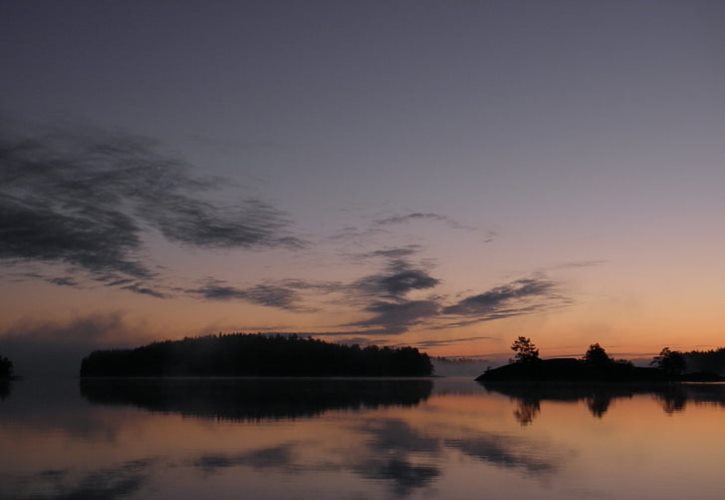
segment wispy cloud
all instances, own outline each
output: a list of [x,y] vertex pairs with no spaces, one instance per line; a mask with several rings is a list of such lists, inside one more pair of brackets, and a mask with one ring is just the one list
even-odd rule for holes
[[[146,227],[156,229],[169,241],[202,248],[300,248],[304,243],[287,232],[289,221],[285,213],[258,199],[246,199],[230,205],[211,200],[210,193],[222,186],[216,179],[194,176],[189,173],[189,165],[182,160],[162,153],[154,141],[139,136],[95,131],[55,130],[32,138],[0,129],[0,259],[7,263],[38,262],[67,265],[89,273],[95,279],[108,283],[123,279],[151,281],[159,277],[142,255],[142,237]],[[126,290],[157,296],[147,285],[132,286]],[[67,280],[61,284],[72,286],[72,282]]]
[[411,212],[411,213],[395,215],[374,220],[374,225],[379,226],[383,226],[408,223],[418,221],[433,221],[442,223],[454,229],[473,230],[477,229],[474,227],[462,224],[448,216],[431,212]]
[[[556,283],[544,278],[524,278],[507,284],[495,287],[482,293],[470,296],[444,308],[442,312],[446,315],[472,317],[479,321],[495,319],[529,313],[538,309],[546,304],[549,299],[557,299],[561,297],[556,292]],[[532,302],[536,300],[544,302]]]
[[314,294],[328,294],[344,289],[344,285],[336,282],[309,281],[297,279],[291,279],[262,283],[247,287],[237,287],[220,280],[210,279],[202,286],[184,291],[188,294],[210,300],[224,301],[235,300],[244,301],[258,305],[292,311],[300,312],[304,311],[309,312],[311,308],[306,308],[301,305],[304,297],[301,291],[310,292]]
[[421,325],[431,329],[440,329],[460,327],[482,322],[536,313],[569,304],[570,300],[560,293],[558,284],[542,274],[516,280],[461,299],[449,304],[444,297],[434,295],[413,300],[408,295],[415,291],[433,290],[440,283],[439,279],[431,275],[427,269],[415,265],[407,258],[417,252],[417,248],[401,247],[369,252],[365,255],[387,258],[387,264],[382,272],[363,277],[350,285],[353,303],[362,303],[361,311],[369,317],[343,326],[368,327],[371,334],[399,334]]
[[246,288],[239,288],[217,281],[212,281],[199,288],[187,290],[193,295],[196,295],[209,300],[240,300],[259,305],[287,310],[297,310],[300,298],[298,293],[293,289],[281,286],[266,285],[262,284]]
[[397,302],[375,301],[365,306],[365,312],[373,314],[369,318],[349,324],[352,326],[364,326],[379,329],[378,333],[395,334],[402,333],[426,320],[437,316],[440,309],[439,302],[432,300],[402,300]]
[[409,262],[403,259],[395,258],[388,262],[386,269],[383,273],[370,275],[360,279],[351,286],[361,294],[384,297],[392,299],[400,299],[411,291],[429,289],[438,285],[439,280],[431,276],[426,270],[412,266]]

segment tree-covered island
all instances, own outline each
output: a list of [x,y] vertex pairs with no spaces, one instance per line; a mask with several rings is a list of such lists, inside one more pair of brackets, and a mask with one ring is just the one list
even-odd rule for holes
[[251,376],[255,377],[274,376],[285,377],[308,376],[312,377],[337,376],[428,376],[432,374],[433,367],[428,355],[410,347],[395,348],[374,346],[342,345],[294,335],[234,334],[222,334],[172,341],[157,342],[137,348],[94,351],[82,360],[80,377],[148,377],[171,376]]
[[627,360],[616,360],[609,356],[605,349],[597,343],[591,345],[582,358],[563,358],[543,359],[539,358],[539,350],[530,339],[522,336],[513,342],[511,348],[515,354],[509,364],[487,371],[476,378],[477,381],[486,382],[509,381],[563,381],[568,382],[591,381],[611,382],[674,381],[719,381],[724,379],[717,373],[710,371],[687,371],[687,360],[691,353],[685,354],[665,347],[652,360],[649,367],[640,367]]

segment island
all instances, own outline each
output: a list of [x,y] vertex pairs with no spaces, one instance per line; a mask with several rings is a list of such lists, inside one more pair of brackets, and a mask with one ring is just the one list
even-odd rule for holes
[[409,346],[400,348],[335,344],[294,334],[253,334],[233,333],[157,342],[131,349],[118,349],[94,351],[82,360],[80,372],[81,377],[308,377],[407,377],[430,376],[434,370],[429,356]]
[[520,337],[510,346],[515,355],[509,364],[488,370],[475,379],[480,382],[514,381],[519,382],[636,382],[721,381],[725,379],[717,373],[709,371],[687,372],[687,357],[678,351],[674,351],[666,347],[654,358],[648,367],[636,366],[630,361],[613,359],[606,352],[604,348],[597,343],[591,345],[582,358],[563,358],[543,359],[539,358],[539,351],[529,338]]

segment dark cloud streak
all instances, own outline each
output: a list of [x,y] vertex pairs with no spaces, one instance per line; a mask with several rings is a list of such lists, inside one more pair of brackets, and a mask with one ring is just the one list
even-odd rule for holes
[[374,223],[377,226],[384,226],[397,224],[401,224],[418,221],[431,221],[440,222],[447,225],[452,228],[457,229],[462,229],[471,231],[476,230],[476,228],[462,224],[448,216],[436,213],[428,212],[414,212],[402,215],[396,215],[375,220]]
[[[98,281],[113,283],[126,279],[153,281],[159,278],[142,256],[142,236],[146,228],[155,228],[169,241],[204,248],[301,248],[305,243],[286,232],[289,222],[285,214],[267,203],[254,199],[248,199],[229,205],[209,200],[209,192],[220,189],[221,183],[216,179],[192,176],[185,161],[161,153],[157,144],[146,138],[118,133],[57,130],[38,137],[25,137],[0,129],[0,259],[9,262],[39,262],[68,265],[91,274]],[[137,293],[161,297],[144,284],[123,287]]]

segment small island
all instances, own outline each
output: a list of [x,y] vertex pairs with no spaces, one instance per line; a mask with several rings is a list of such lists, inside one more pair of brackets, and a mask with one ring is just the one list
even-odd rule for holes
[[687,364],[685,355],[678,351],[674,351],[666,347],[652,360],[649,367],[640,367],[627,360],[616,360],[610,357],[602,346],[597,343],[591,345],[582,358],[565,358],[543,359],[539,358],[539,350],[529,338],[519,337],[510,347],[516,354],[509,364],[493,369],[488,370],[475,379],[480,382],[521,381],[590,382],[654,382],[693,381],[720,381],[725,380],[716,373],[707,371],[691,372],[686,371]]
[[336,344],[292,334],[286,335],[246,334],[237,333],[206,336],[173,341],[156,342],[133,349],[119,349],[94,351],[82,360],[80,377],[168,377],[172,376],[205,377],[395,377],[426,376],[432,375],[433,367],[428,355],[410,347],[398,348]]

